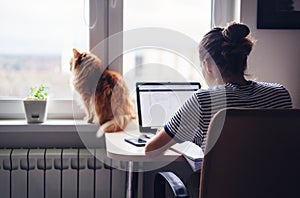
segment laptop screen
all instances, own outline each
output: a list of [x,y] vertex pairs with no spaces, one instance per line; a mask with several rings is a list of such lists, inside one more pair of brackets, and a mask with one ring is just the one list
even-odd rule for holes
[[166,83],[162,82],[158,83],[145,83],[139,82],[136,83],[137,103],[138,115],[140,131],[143,132],[154,132],[166,122],[176,111],[194,92],[200,88],[200,83],[196,83],[186,82],[182,83],[176,82],[177,83],[170,82]]

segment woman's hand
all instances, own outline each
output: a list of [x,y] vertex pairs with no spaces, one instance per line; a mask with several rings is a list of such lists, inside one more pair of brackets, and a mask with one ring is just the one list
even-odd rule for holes
[[145,154],[148,156],[153,156],[153,157],[161,154],[171,146],[176,143],[165,131],[162,127],[156,134],[156,135],[149,140],[146,144],[145,149]]

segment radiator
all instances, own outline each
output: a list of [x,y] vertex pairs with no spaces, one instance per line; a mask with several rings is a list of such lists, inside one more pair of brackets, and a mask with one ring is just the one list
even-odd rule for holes
[[106,158],[104,163],[93,156],[102,155],[104,151],[100,149],[93,149],[91,152],[86,149],[0,149],[0,198],[94,198],[125,197],[126,177],[126,173],[117,169],[112,169],[117,165],[110,166],[112,162]]

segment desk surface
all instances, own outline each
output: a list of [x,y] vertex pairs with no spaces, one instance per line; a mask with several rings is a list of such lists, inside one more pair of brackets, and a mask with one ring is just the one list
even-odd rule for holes
[[137,147],[128,143],[124,141],[125,138],[132,137],[141,137],[141,135],[138,129],[138,125],[135,123],[130,123],[126,129],[122,132],[112,133],[106,133],[105,136],[106,142],[107,156],[111,158],[111,159],[125,161],[142,162],[165,161],[173,161],[178,159],[178,158],[182,155],[174,151],[170,150],[165,151],[162,155],[156,157],[152,157],[146,156],[144,151],[144,147]]

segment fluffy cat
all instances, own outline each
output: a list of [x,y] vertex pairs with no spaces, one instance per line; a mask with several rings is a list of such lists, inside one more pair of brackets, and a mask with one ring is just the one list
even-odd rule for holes
[[116,72],[107,69],[103,69],[102,62],[98,57],[91,53],[85,52],[81,53],[75,49],[73,49],[73,56],[70,61],[70,69],[73,74],[73,85],[76,91],[80,94],[86,111],[86,120],[90,123],[98,123],[104,132],[114,132],[123,130],[131,120],[136,118],[133,109],[133,105],[129,97],[129,91],[120,74]]

